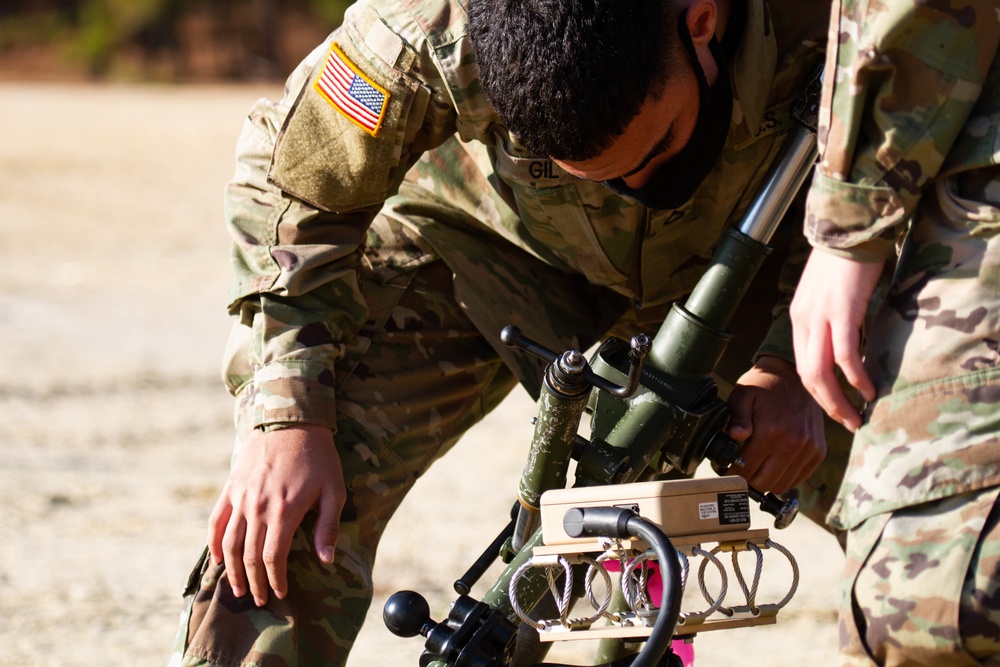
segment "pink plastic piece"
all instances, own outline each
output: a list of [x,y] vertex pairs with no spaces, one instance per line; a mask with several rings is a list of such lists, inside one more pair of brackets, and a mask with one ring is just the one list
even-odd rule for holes
[[[648,572],[647,591],[652,601],[657,604],[661,601],[663,590],[662,578],[657,562],[647,562]],[[671,649],[682,660],[684,667],[694,667],[694,648],[693,643],[689,643],[681,639],[674,639],[671,644]],[[608,571],[616,572],[620,570],[618,562],[613,560],[609,560],[602,563]]]

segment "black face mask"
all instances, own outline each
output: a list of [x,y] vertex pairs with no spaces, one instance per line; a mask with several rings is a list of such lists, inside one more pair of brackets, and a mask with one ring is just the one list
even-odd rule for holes
[[714,85],[709,86],[696,54],[683,14],[679,22],[680,36],[698,78],[700,106],[696,125],[689,140],[682,150],[658,168],[648,182],[640,188],[630,188],[621,177],[603,182],[606,187],[619,194],[629,197],[650,208],[664,210],[677,209],[689,199],[714,166],[724,147],[732,117],[733,100],[726,56],[714,35],[708,45],[718,67],[718,76]]

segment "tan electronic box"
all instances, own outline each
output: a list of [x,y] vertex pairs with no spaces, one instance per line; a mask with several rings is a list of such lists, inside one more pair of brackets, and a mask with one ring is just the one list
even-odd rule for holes
[[669,537],[723,533],[747,530],[751,524],[747,482],[740,476],[726,476],[716,478],[657,481],[605,486],[550,490],[541,495],[541,517],[543,543],[548,546],[593,542],[593,538],[571,538],[563,529],[563,515],[572,508],[607,506],[627,507],[658,526]]

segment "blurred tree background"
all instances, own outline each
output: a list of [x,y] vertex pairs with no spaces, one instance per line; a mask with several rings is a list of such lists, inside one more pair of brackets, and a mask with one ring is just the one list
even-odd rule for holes
[[340,23],[350,0],[0,0],[0,80],[81,80],[94,79],[132,81],[253,81],[282,79],[314,47]]

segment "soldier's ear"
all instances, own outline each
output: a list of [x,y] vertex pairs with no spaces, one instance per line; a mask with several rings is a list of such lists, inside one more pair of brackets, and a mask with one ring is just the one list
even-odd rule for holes
[[718,8],[715,0],[695,0],[687,9],[685,19],[692,42],[696,47],[709,42],[715,33],[718,16]]

